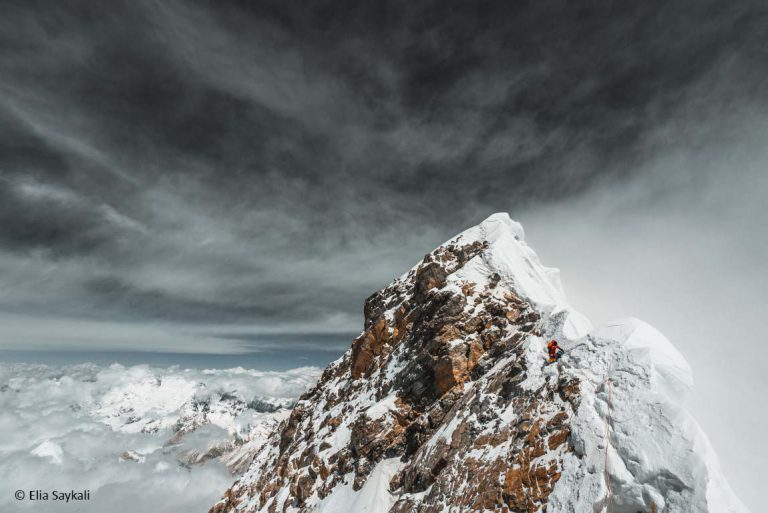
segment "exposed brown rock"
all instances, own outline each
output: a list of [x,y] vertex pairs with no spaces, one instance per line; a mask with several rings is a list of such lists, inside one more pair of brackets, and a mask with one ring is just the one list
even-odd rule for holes
[[442,288],[446,282],[447,272],[441,265],[436,262],[430,262],[424,266],[420,267],[416,274],[415,283],[415,290],[414,299],[417,301],[424,299],[427,292],[434,288]]
[[381,317],[372,323],[370,327],[357,339],[353,342],[352,351],[352,368],[351,366],[352,379],[357,379],[371,373],[375,365],[377,356],[381,355],[385,345],[389,342],[389,328],[385,319]]
[[314,481],[308,474],[298,474],[293,478],[291,486],[291,494],[301,503],[305,501],[311,494]]
[[570,430],[568,427],[564,427],[550,435],[548,439],[548,447],[552,450],[561,445],[565,442],[570,434]]
[[[386,458],[401,458],[402,468],[390,481],[390,490],[404,493],[427,492],[418,500],[406,498],[397,501],[389,512],[438,513],[448,504],[457,511],[503,511],[532,513],[545,510],[547,499],[560,475],[560,459],[568,447],[570,413],[578,400],[579,381],[555,382],[537,391],[520,388],[527,374],[524,341],[536,331],[540,315],[514,292],[501,287],[501,276],[492,276],[488,287],[478,290],[476,283],[462,282],[459,287],[447,286],[450,274],[482,253],[487,244],[455,242],[427,255],[421,265],[366,300],[364,330],[344,356],[327,368],[317,386],[304,395],[263,456],[254,460],[254,479],[236,483],[211,512],[229,513],[245,501],[258,496],[259,507],[274,513],[295,510],[308,513],[310,496],[326,497],[344,481],[357,490],[363,487],[377,463]],[[340,449],[332,437],[349,430],[349,442]],[[387,408],[368,414],[369,405],[386,400]],[[291,500],[280,502],[287,489]]]

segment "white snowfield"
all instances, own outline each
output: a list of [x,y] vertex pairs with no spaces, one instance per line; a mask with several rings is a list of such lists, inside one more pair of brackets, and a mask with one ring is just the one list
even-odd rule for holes
[[[533,250],[525,243],[523,228],[505,213],[497,213],[452,240],[462,242],[487,241],[490,247],[449,279],[471,280],[483,285],[494,272],[501,276],[500,284],[509,287],[534,304],[542,314],[542,336],[529,339],[528,363],[530,386],[539,387],[543,380],[554,379],[557,372],[571,374],[580,379],[582,400],[571,425],[571,441],[576,451],[565,456],[561,477],[550,496],[547,511],[561,513],[634,513],[645,510],[643,505],[653,503],[658,512],[691,513],[747,513],[747,509],[734,494],[722,473],[716,456],[706,436],[684,406],[684,399],[693,387],[691,370],[683,357],[661,333],[638,319],[624,319],[593,330],[589,321],[570,307],[560,284],[559,271],[542,265]],[[545,342],[554,337],[567,352],[557,366],[545,366]]]
[[350,482],[336,487],[330,495],[318,503],[317,510],[324,513],[388,513],[397,498],[389,492],[389,483],[393,476],[402,468],[402,464],[397,457],[379,461],[360,490],[354,491]]

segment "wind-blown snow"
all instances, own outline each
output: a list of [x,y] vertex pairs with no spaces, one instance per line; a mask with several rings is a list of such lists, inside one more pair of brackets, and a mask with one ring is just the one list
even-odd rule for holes
[[[307,368],[283,372],[264,372],[241,369],[205,370],[158,369],[145,366],[125,367],[118,365],[103,367],[93,365],[55,366],[16,364],[0,364],[0,511],[46,511],[51,504],[14,500],[14,490],[91,490],[91,501],[56,506],[56,511],[105,512],[155,511],[160,513],[206,511],[233,479],[224,464],[234,467],[247,465],[250,457],[269,436],[288,406],[318,378],[319,369]],[[207,452],[210,448],[233,448],[221,462]]]

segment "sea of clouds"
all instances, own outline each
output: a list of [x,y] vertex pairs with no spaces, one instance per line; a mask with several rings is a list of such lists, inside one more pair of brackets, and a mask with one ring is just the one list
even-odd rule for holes
[[[267,372],[242,369],[206,370],[113,365],[106,367],[93,365],[55,366],[0,363],[0,511],[124,512],[151,511],[161,513],[207,511],[235,479],[221,462],[213,457],[200,464],[189,465],[184,461],[183,454],[246,435],[276,416],[268,410],[288,405],[317,380],[320,369],[304,368],[281,372]],[[90,489],[90,500],[66,504],[28,500],[30,490],[63,491]],[[182,425],[191,430],[182,437],[175,436]],[[25,499],[17,500],[14,495],[19,489],[25,493]]]

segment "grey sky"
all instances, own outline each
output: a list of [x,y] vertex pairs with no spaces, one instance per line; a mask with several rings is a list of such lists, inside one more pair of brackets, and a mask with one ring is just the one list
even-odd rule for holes
[[523,221],[531,243],[546,264],[562,268],[564,285],[575,305],[597,321],[630,314],[645,319],[666,333],[692,363],[701,389],[695,407],[741,497],[758,505],[750,477],[758,468],[741,462],[755,452],[744,440],[758,439],[765,415],[756,408],[767,385],[759,363],[767,358],[761,320],[766,318],[766,135],[768,131],[768,3],[755,1],[541,2],[190,2],[141,0],[128,2],[4,2],[0,30],[0,348],[153,350],[167,352],[231,353],[275,346],[342,351],[360,324],[362,299],[408,268],[432,247],[497,210]]

